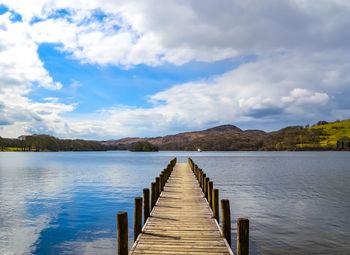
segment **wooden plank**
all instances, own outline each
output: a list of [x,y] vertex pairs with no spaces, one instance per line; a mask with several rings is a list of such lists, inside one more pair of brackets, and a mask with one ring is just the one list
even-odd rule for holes
[[204,254],[229,254],[234,255],[232,251],[224,237],[218,223],[213,216],[213,213],[194,174],[187,163],[177,163],[174,168],[147,220],[141,232],[133,246],[129,254],[179,254],[191,254],[195,255]]

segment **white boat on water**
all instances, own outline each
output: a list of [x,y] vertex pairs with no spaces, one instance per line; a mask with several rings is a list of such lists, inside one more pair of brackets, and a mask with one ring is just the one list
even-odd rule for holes
[[201,149],[199,148],[198,147],[197,152],[201,152]]

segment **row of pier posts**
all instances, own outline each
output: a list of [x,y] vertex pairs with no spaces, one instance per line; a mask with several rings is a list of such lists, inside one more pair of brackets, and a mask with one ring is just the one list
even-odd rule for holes
[[[143,189],[143,197],[135,197],[134,216],[134,243],[138,237],[142,230],[142,210],[144,222],[145,224],[160,195],[163,190],[165,185],[171,174],[176,163],[176,157],[174,159],[170,161],[166,168],[160,173],[159,177],[156,177],[154,182],[151,183],[151,191],[147,188]],[[117,237],[118,241],[117,248],[119,255],[128,255],[128,219],[127,212],[121,211],[117,213]]]
[[[219,213],[219,190],[215,188],[213,183],[203,170],[196,165],[190,157],[188,162],[194,174],[195,175],[213,213],[213,216],[219,224],[220,220]],[[237,218],[237,255],[249,255],[249,220],[245,218]],[[231,222],[230,205],[228,199],[221,199],[222,223],[222,233],[231,248]]]

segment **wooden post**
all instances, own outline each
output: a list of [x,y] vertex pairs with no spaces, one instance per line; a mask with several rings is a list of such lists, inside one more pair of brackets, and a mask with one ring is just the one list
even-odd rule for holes
[[231,247],[231,224],[230,207],[229,200],[225,199],[221,200],[222,219],[222,229],[224,236],[226,239],[230,247]]
[[135,199],[134,216],[134,240],[135,242],[138,236],[141,232],[142,226],[142,198],[140,197],[136,197]]
[[164,176],[164,186],[166,182],[167,182],[168,174],[168,168],[167,168],[163,170]]
[[121,211],[117,213],[117,229],[118,251],[118,255],[128,255],[128,221],[127,212]]
[[162,172],[160,175],[160,192],[164,191],[163,190],[164,184],[164,175]]
[[153,182],[151,184],[151,210],[152,210],[156,203],[157,198],[156,195],[157,197],[156,192],[156,184],[157,183]]
[[200,169],[199,178],[199,180],[198,181],[200,185],[201,188],[202,186],[202,179],[203,173]]
[[160,194],[160,189],[161,191],[160,186],[160,177],[156,177],[156,200],[159,198]]
[[166,179],[166,172],[167,171],[163,170],[163,179],[162,186],[162,190],[164,190],[165,184],[167,180]]
[[206,175],[207,174],[203,173],[202,178],[201,182],[202,180],[202,190],[204,194],[205,189],[205,185]]
[[212,201],[213,193],[212,195],[213,189],[213,182],[211,181],[209,181],[208,186],[208,202],[211,208],[212,208]]
[[237,223],[237,255],[248,255],[249,253],[249,220],[245,218],[238,218]]
[[171,167],[167,167],[165,170],[165,177],[166,183],[170,175],[170,170],[169,172],[170,168]]
[[219,210],[218,206],[219,202],[219,193],[218,189],[213,189],[213,193],[211,194],[213,194],[212,203],[213,215],[214,217],[217,221],[219,224]]
[[207,200],[208,200],[208,185],[210,178],[208,177],[206,177],[205,182],[204,189],[204,193]]
[[150,190],[148,188],[144,188],[146,189],[143,189],[143,202],[144,208],[143,206],[144,210],[144,224],[148,218],[150,214]]

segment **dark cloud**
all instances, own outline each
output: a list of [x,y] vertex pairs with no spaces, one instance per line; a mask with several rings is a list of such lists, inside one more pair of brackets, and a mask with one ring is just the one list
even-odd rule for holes
[[247,111],[246,115],[254,118],[260,118],[276,116],[283,114],[284,110],[283,108],[273,107],[269,108],[267,108],[251,109],[248,113]]
[[13,124],[13,121],[5,119],[0,119],[0,126],[5,126]]

